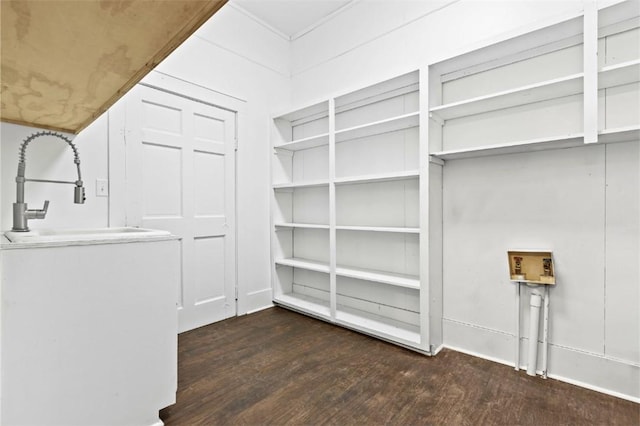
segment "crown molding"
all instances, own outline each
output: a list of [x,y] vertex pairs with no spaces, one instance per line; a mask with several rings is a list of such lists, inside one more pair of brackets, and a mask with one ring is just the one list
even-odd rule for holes
[[339,8],[328,14],[323,17],[309,26],[293,34],[290,38],[291,42],[313,31],[317,28],[323,25],[345,11],[352,7],[362,0],[350,0],[349,2]]
[[226,4],[227,7],[230,7],[236,10],[271,32],[286,41],[291,41],[291,38],[289,36],[248,11],[241,6],[232,1],[231,1]]
[[362,0],[350,0],[349,2],[318,20],[309,26],[301,30],[290,36],[248,11],[246,9],[232,1],[229,1],[226,6],[234,9],[241,13],[255,22],[284,40],[289,41],[293,41],[313,31],[326,23],[345,11],[352,7]]

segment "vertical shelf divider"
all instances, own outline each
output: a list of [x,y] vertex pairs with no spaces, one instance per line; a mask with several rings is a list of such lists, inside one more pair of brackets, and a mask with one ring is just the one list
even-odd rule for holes
[[335,113],[335,98],[330,98],[328,111],[329,131],[329,232],[329,265],[330,273],[329,277],[330,283],[330,315],[332,320],[336,321],[337,299],[337,280],[336,276],[337,260],[337,242],[336,219],[336,190],[335,186],[336,168],[336,158]]
[[584,136],[584,143],[598,143],[598,36],[598,14],[597,5],[595,0],[589,0],[584,2],[583,31],[583,44],[584,48],[583,53],[583,59],[584,63],[583,72],[584,76],[583,80],[584,84],[583,94],[584,100],[584,116],[583,120]]
[[[443,345],[442,316],[442,207],[442,183],[443,161],[431,161],[429,154],[430,143],[440,143],[439,139],[442,131],[440,123],[430,119],[429,108],[430,98],[441,98],[440,86],[433,86],[428,66],[420,68],[420,149],[420,175],[419,179],[420,199],[420,316],[421,349],[434,356]],[[437,139],[435,142],[430,139],[432,132]],[[431,126],[435,126],[435,131],[431,131]]]
[[419,240],[420,252],[419,257],[420,294],[420,345],[423,350],[429,351],[430,327],[430,317],[429,302],[430,298],[429,281],[429,254],[430,250],[429,243],[429,226],[430,218],[428,214],[429,210],[429,170],[430,166],[429,155],[429,78],[428,67],[424,67],[419,70],[420,112],[419,151],[419,205],[420,217],[419,223],[420,231]]

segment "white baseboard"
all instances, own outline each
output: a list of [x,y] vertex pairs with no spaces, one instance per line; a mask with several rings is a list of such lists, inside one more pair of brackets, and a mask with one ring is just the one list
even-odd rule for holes
[[238,312],[238,315],[250,314],[273,306],[272,299],[272,288],[267,288],[257,291],[248,293],[245,297],[244,309]]
[[596,386],[569,378],[558,375],[552,374],[548,374],[548,377],[557,380],[561,381],[577,386],[609,395],[622,399],[623,399],[640,404],[640,397],[635,397],[625,394],[608,389]]
[[441,350],[445,348],[445,346],[446,345],[442,344],[436,348],[431,355],[432,356],[434,356],[438,354]]
[[[548,355],[548,377],[633,402],[640,403],[640,366],[611,358],[574,349],[550,344]],[[444,346],[450,349],[506,365],[515,367],[514,350],[514,335],[452,320],[443,319]],[[521,350],[521,368],[526,369],[526,351]]]

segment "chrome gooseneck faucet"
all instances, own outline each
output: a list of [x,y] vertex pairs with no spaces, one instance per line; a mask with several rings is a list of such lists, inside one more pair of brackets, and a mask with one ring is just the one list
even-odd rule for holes
[[[16,178],[16,201],[13,205],[13,224],[12,231],[25,232],[29,231],[28,224],[28,219],[44,219],[47,213],[49,201],[45,200],[43,209],[28,209],[27,205],[24,201],[24,186],[25,182],[43,182],[75,185],[74,192],[74,202],[77,204],[83,204],[86,199],[80,170],[80,160],[77,148],[70,139],[58,133],[47,131],[43,131],[31,135],[24,140],[21,145],[19,151],[19,157],[18,170]],[[25,152],[29,143],[40,136],[54,136],[59,138],[66,142],[71,148],[74,154],[74,162],[76,165],[78,178],[75,182],[69,181],[64,181],[37,179],[25,179],[26,158]]]

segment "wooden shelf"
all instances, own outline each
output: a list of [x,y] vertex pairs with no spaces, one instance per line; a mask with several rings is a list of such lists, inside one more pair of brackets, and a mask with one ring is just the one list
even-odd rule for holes
[[383,120],[335,131],[336,143],[379,134],[387,133],[419,126],[419,112],[413,112],[411,113],[402,115]]
[[[418,277],[410,275],[390,273],[382,271],[342,266],[336,267],[336,275],[381,283],[408,288],[419,289],[420,283]],[[330,273],[329,263],[299,258],[281,258],[274,261],[277,265],[294,267],[319,272]]]
[[293,141],[281,144],[274,146],[275,149],[282,149],[290,151],[297,151],[302,150],[328,145],[329,141],[329,136],[328,132],[323,134],[317,135]]
[[277,265],[288,266],[303,269],[319,272],[328,273],[330,272],[329,264],[328,263],[311,260],[307,259],[299,258],[282,258],[274,260]]
[[336,114],[338,114],[375,103],[419,91],[419,71],[413,71],[408,73],[350,93],[341,95],[335,99],[335,108]]
[[420,232],[420,229],[416,227],[389,227],[367,226],[357,226],[343,225],[339,225],[335,227],[338,230],[356,231],[371,232],[380,232],[403,233],[411,233],[416,234]]
[[601,68],[598,75],[598,88],[601,89],[623,85],[640,81],[640,59],[629,61]]
[[420,336],[419,327],[356,309],[340,305],[339,304],[336,313],[336,322],[340,324],[366,333],[371,334],[395,341],[399,341],[410,346],[418,346],[420,343]]
[[[388,227],[366,226],[354,226],[340,225],[335,228],[339,230],[373,232],[407,233],[416,234],[420,232],[420,228],[400,227]],[[323,224],[316,224],[296,223],[284,222],[282,223],[277,223],[273,226],[277,228],[294,228],[317,229],[330,229],[329,225]]]
[[417,276],[393,273],[375,270],[343,266],[336,266],[336,275],[341,276],[382,283],[405,288],[418,289],[420,288],[420,281]]
[[274,296],[274,302],[292,309],[314,314],[326,318],[330,318],[330,309],[327,301],[304,295],[288,293],[290,294],[283,294],[278,296]]
[[430,113],[437,115],[442,119],[446,120],[518,106],[582,93],[583,89],[583,72],[560,78],[546,81],[492,94],[430,108]]
[[477,147],[466,149],[452,150],[436,152],[431,153],[432,156],[445,160],[450,160],[486,156],[538,151],[567,148],[579,146],[583,144],[584,138],[582,133],[576,133],[563,136],[547,138],[541,138],[502,144]]
[[346,177],[336,178],[334,181],[336,185],[343,184],[353,184],[362,183],[377,182],[399,180],[415,178],[419,177],[419,170],[411,170],[402,172],[388,173],[376,174],[360,176]]
[[319,224],[315,224],[293,223],[276,223],[275,226],[277,228],[295,228],[316,229],[329,229],[329,225]]
[[311,187],[328,186],[328,180],[318,180],[316,181],[312,181],[292,183],[283,183],[273,184],[273,190],[284,189],[293,189],[298,188]]
[[610,26],[614,26],[623,22],[629,22],[634,17],[638,18],[638,4],[634,1],[622,1],[622,2],[603,8],[598,11],[598,26],[600,31]]
[[640,125],[636,125],[634,126],[630,126],[618,128],[608,129],[603,130],[598,133],[598,143],[613,143],[617,142],[638,141],[640,138]]
[[328,102],[327,100],[291,110],[280,114],[274,117],[274,120],[279,121],[285,121],[295,125],[316,120],[320,118],[327,117],[329,112]]

